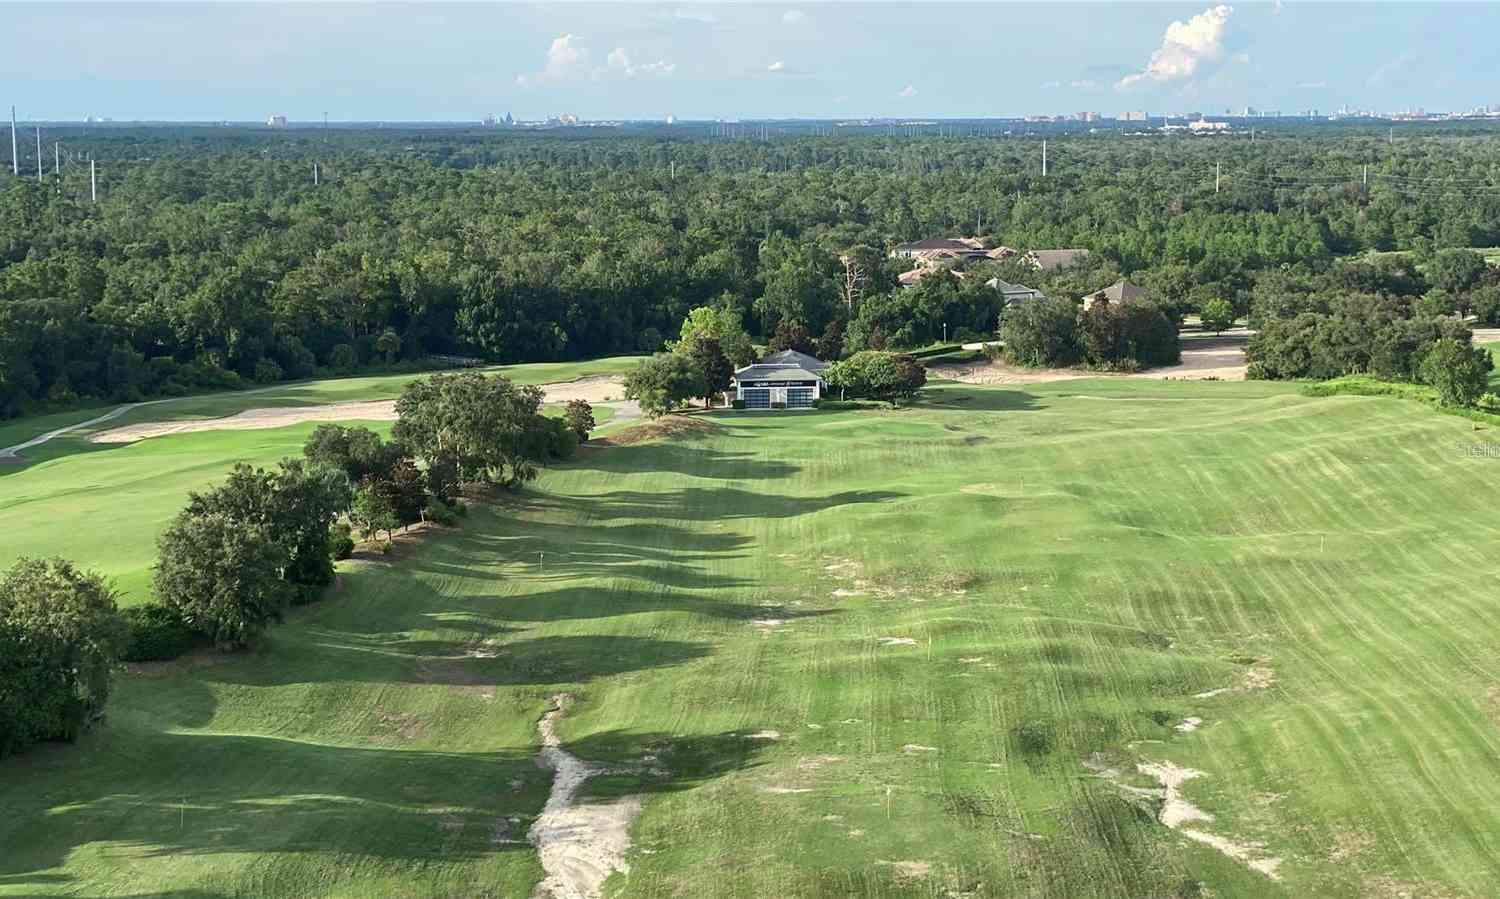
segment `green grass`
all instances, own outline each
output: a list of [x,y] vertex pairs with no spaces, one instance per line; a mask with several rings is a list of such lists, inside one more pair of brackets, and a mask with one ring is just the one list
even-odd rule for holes
[[[339,896],[526,895],[541,872],[528,846],[491,840],[524,832],[544,801],[548,778],[532,765],[536,719],[558,689],[579,696],[559,732],[578,755],[608,761],[656,756],[667,777],[610,776],[589,787],[597,795],[646,792],[629,873],[610,882],[612,896],[1238,896],[1489,895],[1500,876],[1500,748],[1493,510],[1500,502],[1495,460],[1459,450],[1491,434],[1397,397],[1304,396],[1296,384],[1088,380],[1003,390],[940,385],[917,408],[713,417],[723,429],[698,439],[592,450],[516,496],[391,561],[345,564],[343,588],[275,630],[262,652],[123,677],[105,723],[75,746],[46,747],[0,764],[0,895]],[[0,477],[0,508],[40,477],[139,506],[183,468],[278,456],[301,431],[182,435],[62,458]],[[1130,773],[1137,762],[1169,760],[1204,772],[1183,793],[1216,820],[1196,825],[1283,859],[1279,884],[1156,823],[1149,804],[1088,773],[1086,759]],[[52,549],[97,566],[123,531],[56,490],[0,526],[9,537],[52,518]],[[1187,716],[1204,719],[1191,734],[1174,729]]]

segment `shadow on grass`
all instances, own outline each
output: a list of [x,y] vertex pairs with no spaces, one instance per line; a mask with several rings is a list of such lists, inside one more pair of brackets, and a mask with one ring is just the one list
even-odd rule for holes
[[754,452],[732,452],[675,443],[657,442],[606,447],[579,455],[568,467],[612,473],[670,472],[703,478],[731,480],[775,480],[785,478],[801,470],[798,466],[775,460],[769,460],[762,454]]
[[623,490],[576,498],[550,495],[540,500],[544,503],[601,521],[629,518],[651,520],[704,522],[746,519],[780,519],[815,513],[847,505],[879,503],[901,498],[907,494],[890,491],[846,491],[825,496],[796,496],[756,492],[734,488],[709,488],[688,487],[670,491],[641,491]]
[[919,409],[966,412],[995,411],[1029,411],[1043,408],[1039,397],[1026,391],[999,387],[981,387],[943,384],[926,388],[910,406]]
[[674,666],[706,657],[712,649],[711,644],[636,637],[595,635],[542,637],[488,645],[469,640],[404,640],[399,633],[358,637],[343,632],[314,630],[302,638],[312,642],[320,656],[316,663],[291,667],[275,655],[250,658],[241,664],[204,670],[203,680],[252,686],[342,682],[443,685],[472,688],[488,688],[524,685],[572,685],[623,673]]
[[[530,847],[493,841],[497,821],[507,814],[535,815],[544,797],[530,747],[501,752],[461,753],[341,747],[256,736],[176,734],[109,729],[89,736],[77,749],[30,753],[6,763],[28,781],[28,789],[7,801],[7,823],[0,825],[0,884],[59,884],[68,878],[54,873],[79,846],[108,843],[110,856],[136,865],[152,859],[228,853],[317,853],[338,856],[444,862]],[[514,778],[537,784],[533,789],[516,794],[504,786]]]
[[648,771],[599,775],[589,779],[583,791],[586,796],[609,797],[634,794],[677,792],[694,788],[725,775],[758,767],[755,757],[769,744],[737,732],[686,736],[667,736],[613,729],[566,743],[564,749],[578,757],[592,761],[632,763],[644,758],[656,759],[652,766],[667,771],[666,777]]
[[124,448],[130,444],[111,444],[93,443],[81,438],[59,438],[20,452],[20,462],[9,461],[0,462],[0,478],[21,473],[41,463],[63,458],[107,451]]

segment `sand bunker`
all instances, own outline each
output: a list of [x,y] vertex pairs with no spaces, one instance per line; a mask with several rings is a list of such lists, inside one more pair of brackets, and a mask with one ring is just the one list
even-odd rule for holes
[[1194,338],[1183,342],[1181,361],[1178,365],[1154,368],[1142,372],[1127,374],[1051,368],[1026,368],[995,361],[976,363],[941,363],[929,367],[930,376],[972,384],[991,385],[1024,384],[1090,378],[1172,378],[1190,380],[1244,380],[1246,368],[1244,349],[1246,341],[1238,338],[1218,339]]
[[1162,805],[1158,815],[1159,822],[1195,841],[1211,847],[1275,881],[1280,879],[1277,870],[1283,860],[1260,855],[1258,845],[1235,842],[1199,829],[1183,826],[1195,822],[1211,823],[1215,818],[1188,802],[1181,794],[1181,787],[1189,780],[1204,776],[1202,772],[1177,766],[1169,762],[1137,764],[1137,770],[1157,780],[1162,786]]
[[[233,430],[277,428],[305,422],[346,421],[395,421],[395,400],[380,400],[318,405],[250,409],[222,418],[140,423],[102,431],[88,437],[91,443],[127,443],[158,436],[209,430]],[[614,376],[597,376],[574,381],[542,385],[546,403],[559,403],[582,398],[592,403],[621,398],[623,393],[622,380]],[[96,419],[94,423],[116,416],[133,407],[123,407],[108,416]]]
[[571,695],[561,694],[553,697],[554,706],[537,723],[543,744],[536,764],[556,773],[546,806],[529,831],[529,841],[537,848],[546,876],[535,888],[532,899],[592,899],[601,895],[602,884],[612,872],[629,870],[624,857],[630,845],[629,827],[641,809],[641,796],[630,796],[611,801],[578,801],[577,795],[588,778],[603,774],[634,772],[634,768],[609,766],[585,761],[563,750],[555,731],[556,721],[562,717]]

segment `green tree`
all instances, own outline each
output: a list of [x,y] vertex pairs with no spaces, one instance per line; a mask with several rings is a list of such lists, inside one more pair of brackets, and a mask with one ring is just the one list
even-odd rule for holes
[[401,336],[392,328],[386,328],[376,340],[375,345],[376,350],[384,355],[387,366],[395,363],[402,346]]
[[1080,343],[1077,326],[1077,307],[1072,301],[1060,298],[1046,297],[1010,305],[1001,317],[1000,337],[1006,357],[1016,364],[1033,367],[1072,365],[1080,358]]
[[707,394],[707,390],[700,373],[689,358],[677,353],[656,355],[643,361],[624,378],[624,393],[627,398],[636,400],[648,416],[657,417],[678,407],[686,400]]
[[588,401],[580,398],[576,398],[568,401],[565,408],[564,419],[568,426],[576,435],[580,443],[587,441],[592,431],[596,426],[592,408]]
[[73,739],[102,712],[112,686],[112,669],[128,643],[126,627],[117,610],[114,592],[99,574],[80,571],[63,559],[44,560],[21,558],[0,579],[0,758],[41,740]]
[[457,468],[461,479],[497,483],[513,488],[535,478],[544,454],[536,441],[543,391],[534,385],[517,385],[503,377],[488,377],[476,372],[438,374],[408,384],[395,404],[398,418],[392,433],[397,442],[407,447],[429,465],[438,460],[450,460]]
[[281,576],[291,559],[284,544],[261,526],[249,526],[225,513],[193,514],[182,512],[158,539],[158,557],[153,580],[156,596],[162,603],[176,610],[191,627],[223,646],[246,646],[271,623],[278,620],[295,596],[292,585]]
[[847,396],[886,400],[894,404],[914,396],[926,383],[925,369],[910,355],[877,350],[864,350],[834,364],[825,370],[824,376],[829,385],[844,392]]
[[1493,360],[1488,351],[1478,347],[1474,347],[1451,338],[1435,340],[1423,357],[1419,369],[1420,380],[1437,389],[1440,399],[1444,404],[1454,406],[1469,406],[1487,390],[1488,376],[1493,367]]
[[376,538],[383,531],[389,539],[391,533],[401,523],[387,493],[379,488],[379,482],[367,481],[355,489],[351,509],[349,514],[350,520],[360,531],[366,539]]
[[1438,251],[1427,266],[1426,274],[1433,286],[1454,294],[1466,293],[1478,284],[1489,269],[1483,254],[1467,249],[1446,249]]
[[728,390],[732,382],[735,369],[733,365],[723,352],[718,341],[713,338],[700,336],[693,341],[687,355],[697,376],[698,384],[705,402],[705,408],[711,408],[713,396]]
[[1231,303],[1221,298],[1215,298],[1204,303],[1200,313],[1200,319],[1204,328],[1219,334],[1233,326],[1234,322],[1234,313]]
[[737,310],[725,306],[711,307],[704,306],[692,309],[681,326],[679,340],[668,347],[672,352],[689,351],[697,337],[709,337],[717,340],[726,357],[737,367],[751,364],[755,358],[755,351],[749,335],[744,330],[740,314]]

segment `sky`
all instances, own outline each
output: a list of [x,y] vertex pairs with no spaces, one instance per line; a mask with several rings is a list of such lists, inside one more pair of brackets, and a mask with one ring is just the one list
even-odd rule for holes
[[1293,112],[1339,108],[1463,110],[1500,101],[1500,3],[1304,3],[974,2],[698,3],[556,2],[544,4],[293,2],[52,2],[3,4],[6,37],[0,57],[0,106],[14,103],[22,120],[262,120],[273,113],[307,121],[474,121],[488,114],[531,120],[568,113],[587,119],[864,118],[951,118],[1124,111],[1221,113],[1249,106]]

